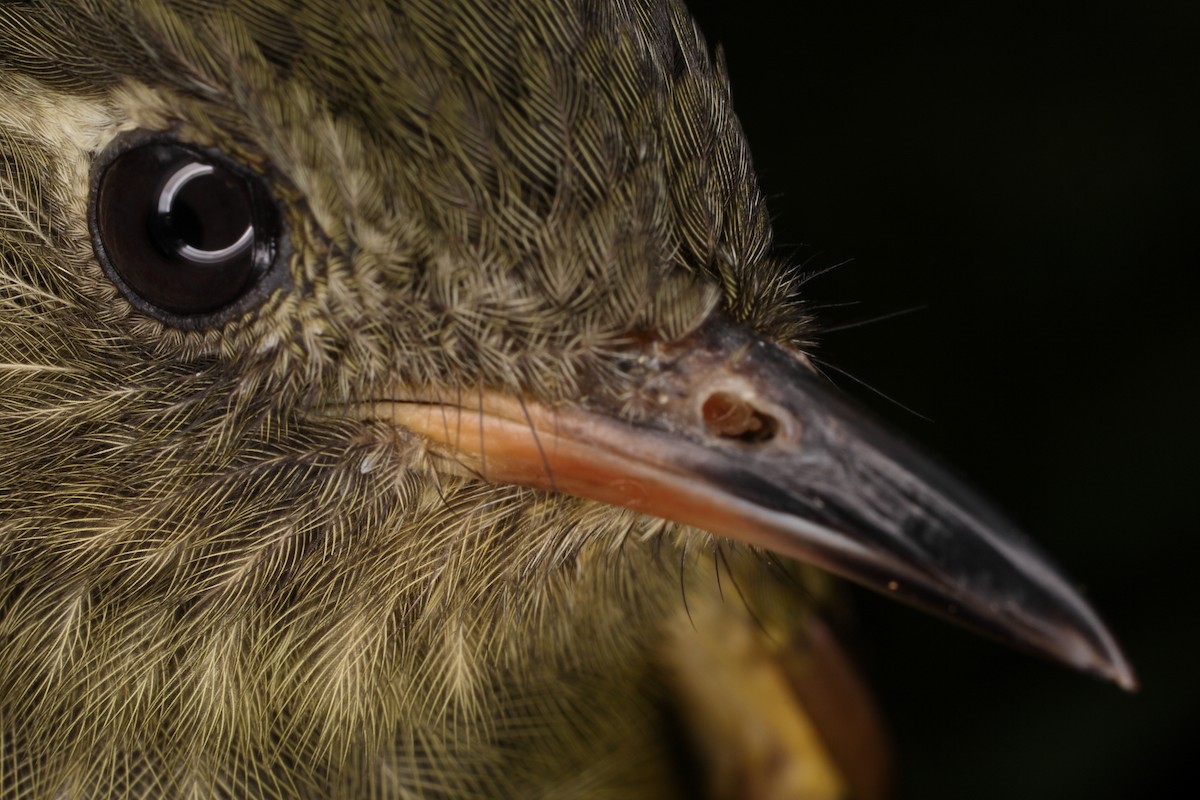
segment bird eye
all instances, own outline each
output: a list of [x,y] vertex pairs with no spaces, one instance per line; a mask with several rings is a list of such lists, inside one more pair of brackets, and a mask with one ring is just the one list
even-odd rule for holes
[[101,265],[123,294],[140,310],[176,327],[196,328],[217,323],[260,302],[279,281],[280,224],[278,212],[262,177],[221,155],[162,138],[145,138],[118,142],[97,167],[92,189],[90,218],[94,247]]

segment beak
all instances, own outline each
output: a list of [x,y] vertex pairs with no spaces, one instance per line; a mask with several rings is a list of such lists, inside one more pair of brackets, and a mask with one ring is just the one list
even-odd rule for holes
[[468,401],[462,395],[398,400],[375,412],[452,450],[452,457],[486,480],[530,486],[602,501],[693,526],[807,562],[1021,648],[1110,679],[1128,690],[1137,687],[1133,670],[1099,617],[1052,563],[983,500],[917,450],[886,431],[832,390],[805,360],[734,325],[716,321],[683,342],[643,344],[637,363],[644,372],[640,392],[623,410],[593,404],[549,406],[487,391]]

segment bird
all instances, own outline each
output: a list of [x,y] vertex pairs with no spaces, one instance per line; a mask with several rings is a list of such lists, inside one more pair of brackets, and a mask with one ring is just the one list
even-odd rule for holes
[[807,273],[777,254],[725,66],[677,0],[19,0],[0,10],[0,798],[884,798],[892,781],[888,737],[869,691],[828,619],[839,575],[1007,643],[1132,688],[1137,678],[1111,633],[1061,571],[971,488],[831,388],[809,357],[820,328],[802,294]]

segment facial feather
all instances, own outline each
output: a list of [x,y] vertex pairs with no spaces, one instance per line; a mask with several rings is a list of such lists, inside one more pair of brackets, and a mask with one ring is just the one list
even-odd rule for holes
[[[414,436],[351,414],[354,405],[382,398],[394,381],[458,392],[484,385],[544,399],[630,396],[638,374],[621,352],[631,335],[675,339],[718,309],[791,342],[807,337],[807,319],[790,299],[796,276],[767,256],[771,234],[722,71],[677,3],[257,3],[230,2],[20,3],[0,7],[0,631],[5,760],[33,762],[0,779],[5,795],[229,794],[240,797],[364,791],[361,780],[437,795],[516,793],[537,775],[577,789],[617,777],[624,786],[661,781],[628,766],[661,757],[644,732],[660,724],[659,693],[645,658],[657,625],[678,612],[679,562],[709,564],[710,548],[675,549],[692,534],[658,521],[528,489],[488,487],[432,458]],[[284,215],[290,251],[287,286],[253,313],[208,331],[171,328],[133,310],[95,263],[86,219],[93,164],[117,135],[134,129],[171,132],[182,141],[224,152],[267,178]],[[575,715],[588,730],[546,733],[546,718]],[[620,744],[606,760],[583,744],[598,737]],[[406,773],[389,778],[378,764],[405,764]]]

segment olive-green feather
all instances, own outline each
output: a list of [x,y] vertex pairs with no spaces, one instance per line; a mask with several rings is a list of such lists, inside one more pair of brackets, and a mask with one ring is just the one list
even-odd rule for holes
[[[679,621],[682,591],[712,591],[715,545],[707,535],[571,499],[485,485],[438,462],[406,434],[358,417],[355,405],[383,398],[392,380],[441,389],[503,388],[545,399],[630,396],[639,374],[618,352],[631,334],[675,338],[718,310],[789,341],[808,337],[808,319],[791,298],[798,276],[769,257],[770,227],[722,71],[678,2],[592,0],[352,2],[257,0],[46,0],[0,4],[0,797],[662,797],[680,778],[667,767],[669,698],[653,653],[663,625]],[[288,231],[289,279],[261,308],[208,332],[170,328],[137,312],[105,277],[93,254],[86,213],[93,161],[120,130],[171,130],[180,140],[226,153],[268,178]]]

